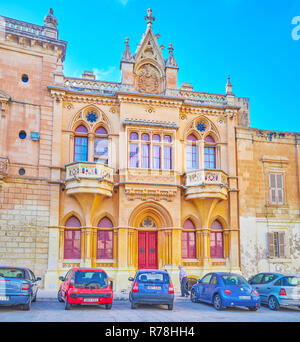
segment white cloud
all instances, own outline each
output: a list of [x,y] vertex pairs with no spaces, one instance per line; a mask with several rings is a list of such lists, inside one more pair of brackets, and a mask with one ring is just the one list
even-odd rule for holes
[[117,0],[118,2],[125,6],[126,6],[129,0]]
[[118,81],[119,77],[119,71],[115,66],[111,66],[106,69],[103,69],[93,68],[93,71],[95,75],[97,80],[108,81],[113,81],[111,82]]

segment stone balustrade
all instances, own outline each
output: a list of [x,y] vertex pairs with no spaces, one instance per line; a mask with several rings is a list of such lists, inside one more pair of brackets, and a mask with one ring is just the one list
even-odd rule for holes
[[86,79],[78,78],[68,78],[70,77],[64,79],[64,86],[72,90],[86,91],[93,92],[99,92],[108,93],[106,94],[112,93],[112,94],[116,91],[120,89],[120,83],[114,82],[110,82],[95,80]]
[[113,169],[104,164],[89,162],[75,162],[66,165],[66,176],[65,181],[66,187],[66,191],[68,194],[91,193],[96,193],[111,197],[114,183],[113,177],[114,173]]
[[228,186],[226,173],[220,170],[194,170],[186,173],[185,178],[186,195],[186,199],[199,198],[204,198],[213,197],[225,199],[227,198],[227,191]]

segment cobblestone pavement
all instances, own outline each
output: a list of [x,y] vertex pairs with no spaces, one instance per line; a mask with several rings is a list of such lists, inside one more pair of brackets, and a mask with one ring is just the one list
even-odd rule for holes
[[30,311],[23,311],[18,307],[0,307],[0,322],[300,322],[300,308],[282,308],[277,311],[272,311],[263,306],[257,312],[251,312],[246,308],[238,307],[230,308],[220,311],[216,311],[211,305],[200,303],[192,303],[189,298],[185,298],[175,297],[174,308],[172,311],[167,310],[166,306],[149,306],[143,305],[134,310],[131,310],[127,295],[115,297],[112,309],[107,311],[103,306],[75,306],[69,311],[64,311],[64,304],[58,302],[53,294],[47,296],[44,294],[33,304]]

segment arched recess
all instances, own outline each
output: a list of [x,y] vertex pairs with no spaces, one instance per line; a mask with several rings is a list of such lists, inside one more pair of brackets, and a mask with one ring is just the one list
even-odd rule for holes
[[211,227],[214,221],[219,221],[223,229],[223,230],[228,228],[228,224],[226,219],[223,217],[219,215],[215,215],[210,218],[209,225],[207,226]]
[[173,225],[172,219],[170,214],[169,213],[164,207],[157,203],[153,202],[145,202],[136,207],[131,213],[128,222],[129,227],[134,227],[138,228],[141,222],[144,218],[148,216],[153,218],[157,224],[157,228],[166,227],[172,227]]
[[182,132],[180,139],[188,140],[187,139],[188,135],[192,133],[196,135],[197,136],[199,140],[204,139],[206,135],[212,135],[216,143],[220,140],[220,135],[218,130],[214,123],[208,118],[202,115],[195,118],[190,119],[186,124]]
[[[173,222],[170,214],[166,208],[155,202],[150,201],[141,204],[134,209],[132,211],[129,217],[128,224],[129,228],[128,233],[128,264],[132,265],[136,268],[161,268],[172,263],[172,232]],[[144,221],[150,222],[145,224]]]
[[81,215],[74,211],[72,211],[68,212],[66,215],[65,214],[61,220],[61,224],[62,226],[66,226],[67,221],[73,216],[79,220],[82,228],[83,227],[85,226],[85,222],[83,217]]
[[109,134],[112,133],[112,126],[109,119],[108,118],[104,112],[97,106],[93,104],[92,105],[88,105],[82,108],[74,114],[68,125],[68,130],[73,131],[76,126],[80,123],[84,124],[85,126],[89,127],[89,131],[93,131],[98,127],[102,125],[105,127]]
[[102,219],[106,217],[112,222],[114,228],[115,226],[116,228],[117,224],[116,220],[114,216],[108,212],[103,212],[94,216],[92,223],[93,227],[98,227],[98,225],[101,220]]

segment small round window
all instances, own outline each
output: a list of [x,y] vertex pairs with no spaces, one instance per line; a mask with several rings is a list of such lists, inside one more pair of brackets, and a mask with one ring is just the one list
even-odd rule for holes
[[23,74],[21,80],[22,78],[22,82],[27,83],[29,80],[29,78],[27,74]]
[[22,129],[19,133],[19,138],[23,140],[24,139],[25,139],[27,135],[25,131],[23,130]]
[[20,168],[19,171],[19,175],[21,175],[21,176],[25,174],[25,169],[24,168]]

